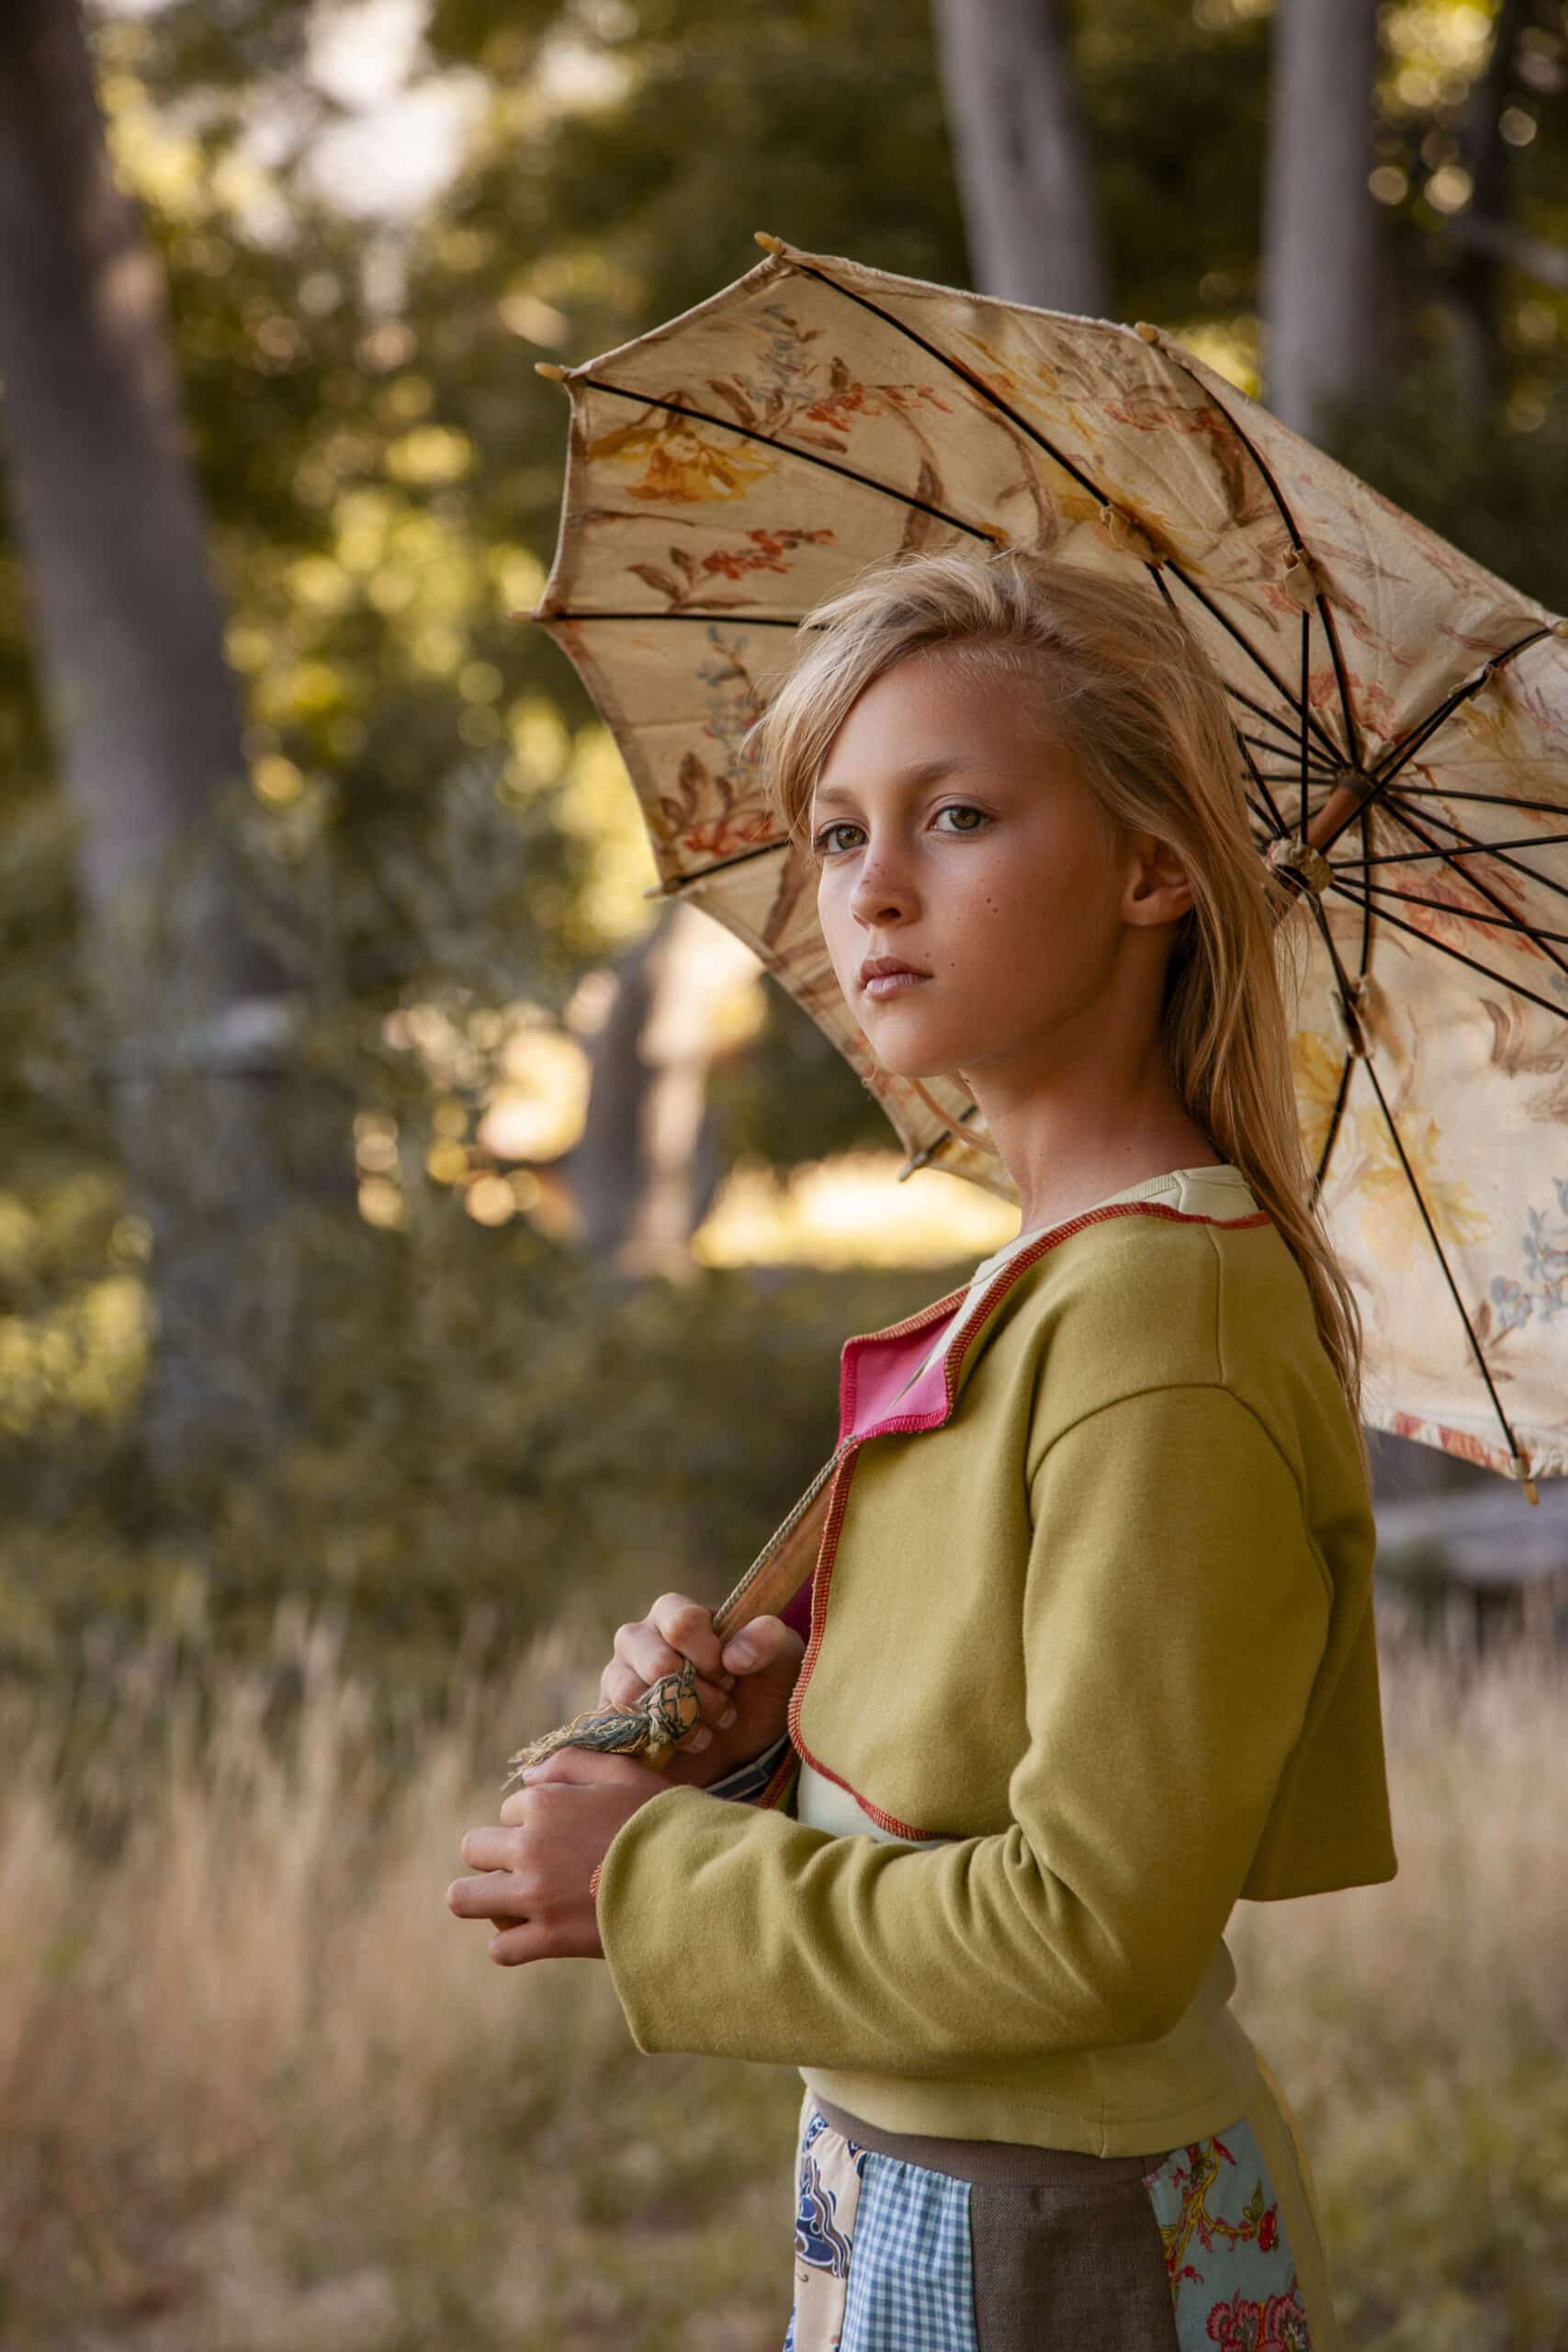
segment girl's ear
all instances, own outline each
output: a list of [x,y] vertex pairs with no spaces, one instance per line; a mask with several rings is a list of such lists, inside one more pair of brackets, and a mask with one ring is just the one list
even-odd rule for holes
[[1176,849],[1150,832],[1141,832],[1131,837],[1135,854],[1131,882],[1123,905],[1127,920],[1141,924],[1161,924],[1175,920],[1190,910],[1192,903],[1191,883],[1185,865]]

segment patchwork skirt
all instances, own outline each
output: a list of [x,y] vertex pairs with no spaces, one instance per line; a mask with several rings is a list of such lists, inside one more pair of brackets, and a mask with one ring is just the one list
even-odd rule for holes
[[1076,2151],[888,2132],[806,2093],[797,2139],[794,2303],[782,2352],[1341,2352],[1316,2194],[1295,2119],[1261,2054],[1258,2091],[1230,2125],[1203,2140],[1140,2155],[1100,2157]]

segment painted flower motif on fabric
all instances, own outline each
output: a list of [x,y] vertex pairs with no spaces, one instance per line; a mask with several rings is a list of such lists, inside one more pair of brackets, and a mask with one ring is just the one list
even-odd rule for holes
[[[1361,1236],[1381,1265],[1402,1269],[1416,1261],[1419,1248],[1430,1249],[1419,1203],[1380,1105],[1365,1105],[1356,1113],[1357,1136],[1367,1159],[1357,1192]],[[1448,1178],[1438,1170],[1443,1132],[1430,1113],[1407,1108],[1399,1120],[1399,1140],[1438,1240],[1462,1247],[1490,1237],[1496,1229],[1462,1180]]]
[[1320,1162],[1328,1136],[1340,1088],[1344,1051],[1336,1051],[1323,1036],[1311,1030],[1293,1031],[1290,1042],[1291,1063],[1303,1144],[1310,1164],[1314,1167]]
[[1528,1323],[1535,1314],[1547,1323],[1568,1311],[1568,1181],[1553,1179],[1558,1202],[1555,1217],[1532,1204],[1527,1212],[1527,1226],[1518,1248],[1525,1278],[1521,1281],[1500,1273],[1493,1275],[1488,1295],[1474,1319],[1481,1338],[1496,1340]]
[[732,597],[712,593],[715,578],[737,583],[759,571],[785,576],[791,566],[781,559],[799,546],[830,544],[835,537],[831,528],[758,527],[748,531],[744,543],[711,549],[700,559],[685,548],[671,546],[665,565],[647,560],[631,562],[626,569],[665,599],[665,610],[676,613],[694,605],[705,610],[739,610],[756,602],[753,596]]
[[1310,2352],[1311,2337],[1299,2295],[1294,2290],[1288,2295],[1272,2296],[1258,2302],[1239,2294],[1227,2303],[1216,2304],[1208,2315],[1207,2326],[1212,2342],[1223,2352]]
[[745,498],[756,483],[773,470],[773,460],[757,454],[754,445],[739,442],[728,447],[705,435],[687,418],[658,411],[646,419],[612,431],[588,445],[587,456],[644,469],[639,480],[628,485],[629,496],[662,503],[708,503]]
[[1312,2352],[1312,2340],[1291,2249],[1264,2157],[1245,2117],[1219,2134],[1174,2150],[1144,2181],[1158,2222],[1171,2289],[1178,2343],[1183,2352]]

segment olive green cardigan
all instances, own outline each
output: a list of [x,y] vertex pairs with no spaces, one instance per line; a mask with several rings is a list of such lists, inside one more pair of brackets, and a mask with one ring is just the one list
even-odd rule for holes
[[[1266,1902],[1393,1878],[1397,1867],[1391,1834],[1371,1599],[1375,1528],[1353,1420],[1316,1331],[1306,1282],[1280,1233],[1243,1189],[1247,1214],[1218,1220],[1146,1201],[1096,1208],[1043,1232],[1006,1267],[924,1389],[897,1402],[888,1374],[964,1293],[843,1348],[844,1415],[812,1583],[811,1634],[791,1710],[792,1747],[857,1797],[899,1843],[818,1829],[792,1817],[793,1771],[775,1774],[759,1804],[675,1785],[627,1818],[597,1873],[598,1922],[610,1973],[637,2046],[795,2065],[812,2090],[887,2129],[1133,2154],[1210,2134],[1235,2118],[1256,2091],[1254,2047],[1225,2005],[1236,1978],[1222,1933],[1238,1895]],[[866,1419],[880,1376],[890,1409]]]

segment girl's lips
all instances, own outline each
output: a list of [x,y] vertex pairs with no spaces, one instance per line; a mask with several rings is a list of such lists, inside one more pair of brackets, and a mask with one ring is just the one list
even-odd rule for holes
[[863,993],[874,998],[889,997],[922,982],[931,976],[911,971],[906,971],[874,976],[863,984]]

